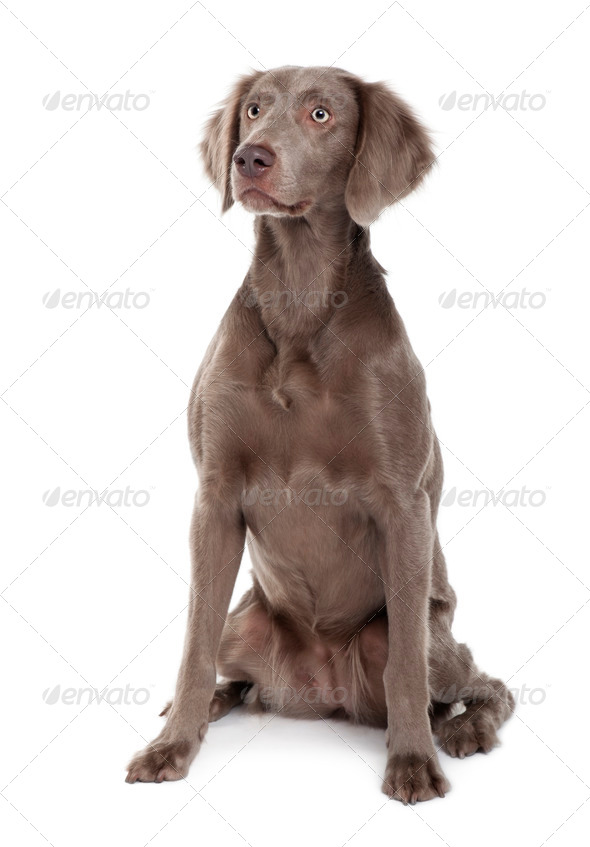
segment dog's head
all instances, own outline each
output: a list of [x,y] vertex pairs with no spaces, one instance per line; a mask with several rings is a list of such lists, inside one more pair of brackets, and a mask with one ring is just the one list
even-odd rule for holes
[[223,211],[229,209],[235,200],[254,213],[287,216],[305,215],[314,207],[344,204],[353,220],[363,227],[369,226],[382,210],[417,187],[434,159],[428,134],[405,103],[381,83],[367,83],[343,70],[332,68],[283,67],[272,71],[256,72],[241,78],[227,99],[209,121],[201,148],[208,176],[215,182],[223,197]]

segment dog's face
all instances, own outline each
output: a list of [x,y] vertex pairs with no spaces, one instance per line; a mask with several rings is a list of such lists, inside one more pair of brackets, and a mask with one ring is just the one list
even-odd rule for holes
[[321,206],[333,209],[336,203],[346,207],[351,217],[362,226],[368,226],[384,208],[416,187],[433,159],[428,136],[406,105],[382,84],[366,83],[341,69],[286,67],[270,71],[255,73],[241,79],[228,99],[210,120],[201,148],[208,174],[222,191],[224,212],[235,200],[254,213],[281,216],[302,216]]
[[345,178],[352,164],[358,125],[359,108],[351,85],[336,72],[312,68],[285,68],[262,75],[254,81],[243,98],[239,120],[239,145],[233,157],[231,180],[233,197],[251,211],[279,215],[302,215],[317,201],[320,194],[323,202],[344,192]]

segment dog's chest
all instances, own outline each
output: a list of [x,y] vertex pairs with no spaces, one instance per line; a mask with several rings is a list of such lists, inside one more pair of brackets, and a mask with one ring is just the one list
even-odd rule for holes
[[279,358],[267,370],[258,384],[248,394],[244,409],[238,412],[242,419],[254,421],[255,454],[250,456],[250,471],[257,469],[251,476],[265,479],[276,474],[291,486],[301,488],[313,479],[317,484],[335,487],[353,483],[362,476],[376,451],[373,432],[361,432],[368,413],[358,390],[344,382],[335,374],[326,375],[316,364],[300,359],[282,362]]
[[375,475],[368,470],[380,467],[387,450],[384,434],[389,410],[366,369],[339,343],[322,354],[316,349],[277,349],[260,335],[254,344],[238,342],[221,347],[196,389],[205,401],[194,405],[201,421],[195,424],[200,446],[197,450],[203,470],[232,479],[243,488],[281,489],[285,487],[299,491],[311,483],[319,490],[309,497],[322,498],[324,487],[329,491],[345,487],[351,492],[367,486]]
[[266,404],[276,405],[280,410],[295,413],[290,415],[291,423],[286,425],[293,425],[293,419],[299,420],[303,412],[313,406],[323,407],[326,414],[331,401],[331,394],[328,389],[328,383],[322,380],[318,367],[308,358],[277,355],[264,373],[257,387],[261,395],[260,399]]

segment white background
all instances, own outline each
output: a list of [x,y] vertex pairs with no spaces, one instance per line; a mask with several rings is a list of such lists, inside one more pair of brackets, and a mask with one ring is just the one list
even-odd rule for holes
[[[417,843],[427,845],[579,845],[590,824],[590,772],[587,751],[589,580],[586,542],[589,396],[587,238],[590,174],[587,79],[590,14],[583,0],[484,4],[367,0],[360,4],[197,2],[5,2],[0,5],[3,129],[0,138],[2,256],[1,368],[3,601],[0,612],[3,670],[0,822],[6,843],[24,845],[172,845],[215,842],[228,845]],[[185,431],[189,388],[205,347],[250,263],[252,217],[236,206],[221,221],[219,199],[202,173],[196,148],[205,119],[239,74],[252,68],[334,63],[371,80],[386,80],[409,101],[434,133],[439,166],[422,190],[382,217],[372,230],[374,255],[389,270],[388,283],[425,371],[447,474],[440,526],[452,583],[460,596],[454,634],[469,643],[481,668],[508,680],[519,701],[516,714],[501,731],[502,747],[461,762],[439,755],[453,788],[447,799],[405,808],[379,793],[386,752],[383,732],[341,724],[248,717],[236,711],[213,727],[186,781],[158,786],[124,784],[125,764],[162,726],[157,713],[171,695],[180,656],[188,595],[188,527],[196,480]],[[144,110],[64,109],[61,97],[87,93],[148,96]],[[88,306],[89,291],[101,293],[140,295],[144,307]],[[452,107],[452,93],[500,97],[500,106]],[[89,504],[88,489],[112,492],[111,504]],[[88,687],[106,688],[112,702],[89,702]],[[121,491],[136,492],[144,506],[117,504]],[[249,582],[246,558],[233,602]],[[67,688],[82,689],[77,706],[68,702]],[[533,108],[522,107],[521,95],[538,95]],[[57,108],[47,109],[42,100],[58,92]],[[499,495],[485,506],[486,489]]]

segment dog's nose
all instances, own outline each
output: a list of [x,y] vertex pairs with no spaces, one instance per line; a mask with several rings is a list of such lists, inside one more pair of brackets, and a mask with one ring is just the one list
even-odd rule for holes
[[233,158],[233,160],[239,171],[244,175],[253,178],[259,176],[272,167],[276,157],[273,151],[259,145],[249,145],[237,150]]

